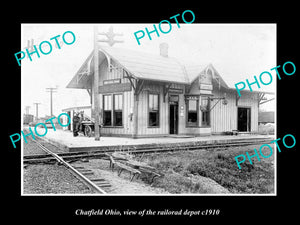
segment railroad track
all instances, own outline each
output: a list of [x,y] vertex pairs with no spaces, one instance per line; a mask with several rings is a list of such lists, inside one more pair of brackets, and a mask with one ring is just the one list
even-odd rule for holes
[[[99,178],[89,178],[86,176],[90,176],[94,173],[90,170],[88,170],[81,166],[73,167],[60,156],[58,154],[54,153],[50,150],[37,141],[32,139],[33,142],[44,151],[48,154],[47,155],[38,155],[38,157],[42,158],[42,156],[46,157],[49,160],[55,160],[62,164],[63,165],[76,177],[92,190],[96,192],[97,193],[104,194],[108,194],[101,188],[106,188],[111,187],[109,183],[103,179]],[[26,159],[22,162],[26,164]],[[45,159],[46,158],[42,159],[45,160]]]
[[[126,150],[131,154],[137,155],[140,154],[161,153],[168,152],[181,151],[204,150],[221,148],[228,147],[233,147],[251,145],[267,143],[270,143],[271,139],[265,139],[261,140],[254,141],[237,141],[232,143],[212,144],[204,144],[198,145],[197,143],[191,144],[192,143],[186,144],[187,143],[175,145],[174,144],[169,146],[167,145],[141,146],[131,147]],[[58,153],[56,155],[67,161],[74,161],[79,160],[85,158],[101,158],[108,159],[105,153],[114,152],[118,150],[118,149],[111,148],[111,149],[93,151],[83,152]],[[50,162],[54,160],[51,155],[47,154],[48,155],[35,155],[23,156],[23,163],[41,163]]]
[[[96,158],[109,159],[107,153],[112,152],[118,151],[120,148],[101,149],[96,151],[82,152],[54,153],[46,147],[48,143],[42,144],[35,140],[31,139],[37,146],[43,150],[47,154],[31,155],[27,155],[23,156],[23,163],[26,164],[49,163],[55,162],[57,161],[63,165],[75,176],[80,180],[87,186],[92,190],[97,193],[106,194],[106,190],[110,190],[111,185],[105,180],[101,178],[95,177],[93,171],[84,168],[82,165],[78,166],[71,166],[69,163],[71,162],[88,158]],[[168,152],[182,151],[205,150],[218,150],[218,148],[231,147],[235,147],[240,146],[261,144],[266,143],[270,143],[271,139],[260,139],[255,141],[251,140],[243,140],[229,143],[215,144],[202,144],[197,142],[191,143],[181,143],[169,145],[154,145],[130,146],[126,146],[127,150],[124,151],[135,155],[144,154],[156,153],[158,154]],[[47,146],[50,148],[52,146]],[[55,149],[52,151],[56,151]]]

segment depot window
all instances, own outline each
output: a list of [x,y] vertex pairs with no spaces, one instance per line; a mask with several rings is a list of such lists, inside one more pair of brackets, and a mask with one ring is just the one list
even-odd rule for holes
[[188,99],[187,102],[187,126],[197,126],[198,124],[198,112],[197,108],[198,104],[198,99]]
[[114,95],[114,118],[113,116],[114,120],[114,126],[122,126],[122,117],[123,101],[123,95],[119,94],[115,94],[117,95]]
[[201,113],[201,126],[210,126],[210,104],[209,104],[210,102],[208,97],[206,96],[201,96],[201,107],[200,105]]
[[149,113],[148,119],[149,117],[148,124],[149,122],[149,127],[158,127],[159,125],[159,94],[149,94],[148,102],[149,104],[148,111],[149,111],[148,115]]
[[114,94],[110,95],[104,95],[103,98],[103,125],[106,126],[122,126],[123,124],[123,112],[122,114],[123,108],[123,95],[121,94]]

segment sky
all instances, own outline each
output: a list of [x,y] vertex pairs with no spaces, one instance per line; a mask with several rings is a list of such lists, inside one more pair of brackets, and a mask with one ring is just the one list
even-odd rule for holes
[[[247,79],[254,81],[254,74],[258,77],[264,71],[268,71],[275,77],[275,71],[269,70],[276,66],[276,24],[202,24],[196,23],[188,24],[180,23],[180,29],[175,23],[168,34],[161,33],[159,38],[154,32],[150,41],[146,34],[139,46],[133,34],[140,30],[153,29],[153,24],[22,24],[21,29],[21,51],[25,51],[28,40],[34,40],[34,44],[38,46],[43,41],[49,41],[53,48],[51,53],[47,55],[40,54],[40,59],[36,54],[32,54],[32,62],[27,57],[21,61],[22,91],[21,100],[23,113],[26,106],[30,106],[29,113],[36,115],[34,103],[39,103],[39,116],[50,115],[50,93],[46,92],[46,88],[53,87],[58,88],[53,95],[53,112],[57,117],[64,108],[89,105],[90,99],[87,90],[66,88],[67,85],[84,62],[93,49],[93,27],[97,25],[99,32],[107,32],[110,26],[113,26],[114,32],[123,34],[123,36],[116,36],[115,40],[123,40],[123,43],[116,43],[113,47],[117,47],[155,54],[159,55],[159,43],[166,42],[169,46],[169,56],[193,63],[205,64],[211,63],[229,86],[234,88],[234,84]],[[72,31],[76,38],[74,43],[70,45],[62,44],[61,49],[55,48],[55,41],[49,39],[60,34],[59,42],[62,42],[61,36],[67,31]],[[260,91],[276,92],[276,79],[268,86],[261,85]],[[275,110],[276,100],[261,105],[262,110]],[[72,41],[71,35],[65,35],[67,41]],[[47,53],[47,48],[45,44],[43,50]],[[99,45],[108,46],[106,42]],[[103,35],[101,39],[107,38]],[[164,26],[162,29],[167,30]]]

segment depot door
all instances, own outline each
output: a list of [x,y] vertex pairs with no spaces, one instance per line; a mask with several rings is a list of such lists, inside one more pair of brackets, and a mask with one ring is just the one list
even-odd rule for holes
[[178,104],[171,104],[170,107],[170,134],[178,134]]
[[179,96],[177,95],[171,95],[169,98],[169,130],[170,134],[178,134],[178,106]]
[[249,108],[242,107],[238,107],[238,130],[242,132],[250,132],[251,130],[251,109]]

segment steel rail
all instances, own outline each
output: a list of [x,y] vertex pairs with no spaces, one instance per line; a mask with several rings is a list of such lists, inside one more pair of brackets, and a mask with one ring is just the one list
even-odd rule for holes
[[34,140],[33,140],[40,148],[52,156],[59,162],[61,163],[71,171],[73,175],[74,175],[85,183],[85,184],[98,193],[104,194],[108,194],[107,193],[96,185],[86,177],[69,164],[70,163],[65,162],[63,158],[59,156],[55,153],[54,153],[41,144]]
[[[269,143],[267,140],[260,140],[255,142],[247,141],[228,143],[217,144],[195,145],[183,145],[167,146],[169,147],[163,146],[151,146],[153,147],[145,146],[140,146],[140,148],[135,148],[134,150],[130,149],[128,152],[132,154],[140,154],[161,153],[179,151],[191,151],[196,150],[209,149],[229,147],[233,147],[258,144]],[[108,150],[86,151],[77,152],[61,153],[56,154],[65,160],[75,160],[83,158],[96,158],[101,157],[106,158],[105,153],[117,151],[114,149],[106,149]],[[28,155],[23,158],[25,163],[42,163],[46,161],[50,161],[53,159],[46,155]]]

